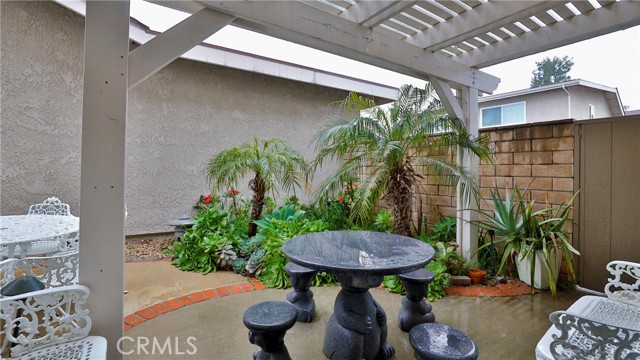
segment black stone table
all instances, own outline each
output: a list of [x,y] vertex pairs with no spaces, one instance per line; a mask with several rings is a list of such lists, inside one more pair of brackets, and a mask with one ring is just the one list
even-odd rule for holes
[[323,351],[329,359],[389,359],[394,356],[395,351],[391,345],[386,342],[387,334],[386,314],[369,293],[369,289],[380,285],[385,275],[404,273],[424,267],[432,258],[434,254],[433,248],[425,243],[408,237],[384,233],[360,231],[328,231],[299,236],[285,242],[282,248],[285,255],[293,262],[314,270],[330,272],[336,275],[340,281],[342,288],[336,299],[333,313],[326,327]]

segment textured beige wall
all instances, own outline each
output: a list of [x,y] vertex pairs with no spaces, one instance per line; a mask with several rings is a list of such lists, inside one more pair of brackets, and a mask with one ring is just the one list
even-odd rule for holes
[[2,172],[1,182],[1,214],[15,214],[26,213],[29,204],[41,201],[54,193],[71,205],[72,213],[78,214],[80,190],[80,162],[82,90],[82,59],[84,22],[82,18],[50,2],[8,2],[2,1],[0,5],[1,17],[0,67],[1,87],[1,145],[0,160]]
[[[310,145],[313,133],[336,110],[333,102],[347,96],[343,91],[184,60],[177,60],[130,92],[127,131],[127,180],[126,199],[128,210],[127,235],[162,232],[172,230],[166,223],[193,205],[199,195],[209,192],[204,173],[205,163],[214,152],[259,138],[278,137],[285,139],[309,159],[314,155]],[[50,2],[3,2],[1,6],[1,65],[2,78],[1,199],[0,210],[3,215],[25,213],[28,205],[54,194],[70,204],[74,214],[79,214],[83,46],[84,19]],[[246,186],[239,189],[247,196]],[[321,179],[328,169],[316,177]]]

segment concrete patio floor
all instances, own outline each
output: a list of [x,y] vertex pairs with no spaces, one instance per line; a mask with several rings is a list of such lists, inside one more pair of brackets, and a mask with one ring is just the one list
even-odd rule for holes
[[[272,300],[283,300],[288,290],[267,289],[247,292],[218,297],[183,307],[163,314],[127,330],[122,344],[126,359],[250,359],[257,347],[249,343],[246,329],[242,322],[243,311],[257,302]],[[512,297],[472,297],[450,296],[433,303],[433,310],[438,322],[455,327],[467,333],[476,343],[480,352],[480,359],[533,359],[535,345],[550,325],[548,314],[559,309],[565,309],[582,294],[575,292],[559,292],[555,299],[547,292],[541,294]],[[223,272],[204,275],[182,272],[176,269],[167,261],[143,263],[130,263],[125,265],[126,287],[129,292],[125,297],[126,307],[132,309],[125,314],[164,300],[223,285],[237,284],[246,281],[242,276]],[[312,288],[317,306],[316,319],[311,324],[298,323],[286,333],[285,342],[293,359],[324,359],[322,344],[325,326],[333,310],[333,302],[340,287]],[[414,359],[407,335],[398,329],[396,319],[402,297],[378,288],[370,292],[386,311],[389,325],[389,342],[396,348],[396,359]],[[152,354],[154,338],[158,345]]]

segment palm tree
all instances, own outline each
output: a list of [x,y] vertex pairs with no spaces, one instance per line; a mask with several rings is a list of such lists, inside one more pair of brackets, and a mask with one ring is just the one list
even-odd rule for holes
[[297,188],[307,175],[308,166],[303,156],[298,152],[280,139],[275,138],[264,140],[261,145],[256,137],[253,142],[224,150],[213,156],[208,163],[207,179],[214,193],[230,187],[236,187],[239,181],[249,173],[253,173],[253,178],[249,183],[249,188],[253,191],[252,201],[251,222],[249,226],[248,237],[254,236],[257,232],[257,225],[253,222],[260,219],[264,205],[265,197],[268,192],[277,193],[276,182],[286,191]]
[[373,101],[351,93],[341,104],[347,116],[335,117],[315,138],[317,156],[312,165],[314,171],[326,160],[343,161],[336,173],[323,181],[316,193],[316,200],[326,199],[338,190],[346,179],[362,175],[361,196],[354,205],[353,216],[363,223],[370,223],[375,204],[383,197],[391,204],[394,221],[394,233],[411,236],[411,213],[414,187],[421,176],[415,167],[423,166],[426,173],[439,176],[448,185],[460,184],[463,195],[467,201],[472,193],[477,194],[476,179],[462,167],[440,159],[433,155],[458,147],[464,156],[475,155],[486,161],[493,162],[493,157],[487,137],[474,138],[467,131],[462,121],[458,118],[447,116],[432,87],[428,83],[424,90],[406,85],[399,90],[399,98],[387,109],[373,106]]

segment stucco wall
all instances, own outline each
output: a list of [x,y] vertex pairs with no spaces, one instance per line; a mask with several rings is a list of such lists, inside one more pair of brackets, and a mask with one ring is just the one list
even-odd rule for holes
[[[171,231],[166,223],[194,204],[200,194],[209,192],[204,173],[206,162],[214,152],[250,141],[255,135],[259,138],[278,137],[286,140],[311,160],[313,152],[309,145],[314,131],[336,110],[334,102],[347,96],[343,91],[184,60],[178,59],[130,92],[127,131],[127,167],[126,200],[128,213],[126,234],[130,235]],[[41,201],[51,195],[56,195],[71,205],[72,213],[79,215],[80,162],[84,18],[49,2],[3,2],[1,6],[2,91],[1,196],[0,212],[5,215],[25,213],[29,204]],[[321,178],[332,169],[327,169],[316,177]],[[248,196],[246,188],[241,186],[240,190]]]
[[613,116],[611,109],[602,91],[596,89],[576,86],[569,89],[571,96],[572,117],[578,120],[589,119],[589,104],[594,105],[595,107],[595,118],[604,118]]

